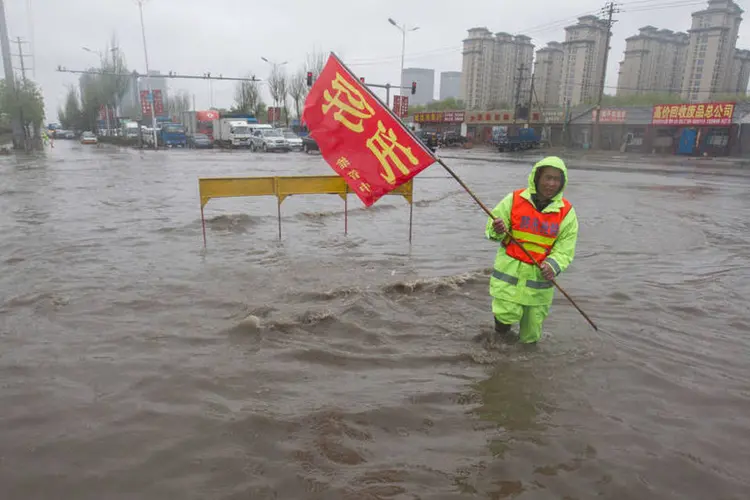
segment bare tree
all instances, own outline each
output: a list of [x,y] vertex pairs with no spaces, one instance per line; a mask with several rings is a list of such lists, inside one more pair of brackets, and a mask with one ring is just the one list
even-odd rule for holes
[[282,108],[287,115],[286,120],[288,125],[287,93],[288,83],[288,78],[284,70],[278,66],[274,66],[268,79],[269,91],[274,101],[274,105]]
[[297,118],[301,120],[302,110],[302,106],[308,93],[308,89],[306,81],[306,70],[303,66],[297,73],[290,77],[289,84],[289,88],[288,92],[294,104]]
[[306,71],[311,71],[313,74],[313,78],[317,79],[322,71],[328,59],[328,54],[324,52],[317,50],[312,51],[314,52],[307,53],[305,65]]
[[235,103],[233,110],[237,112],[248,113],[255,113],[262,100],[258,83],[254,81],[241,81],[236,83],[235,92]]
[[176,93],[176,94],[167,98],[167,107],[169,115],[179,117],[183,111],[190,111],[192,102],[191,95],[187,92],[183,90]]

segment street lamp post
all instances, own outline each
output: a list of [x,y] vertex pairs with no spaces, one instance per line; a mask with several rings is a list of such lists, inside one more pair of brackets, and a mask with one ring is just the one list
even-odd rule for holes
[[[388,18],[389,23],[391,24],[401,31],[402,35],[402,45],[401,62],[400,85],[400,90],[399,95],[402,96],[404,95],[404,86],[403,75],[404,67],[405,49],[406,33],[415,31],[421,28],[417,27],[407,28],[406,24],[399,26],[396,21],[392,18]],[[390,102],[386,104],[390,107]]]
[[146,71],[146,80],[149,99],[151,110],[152,126],[154,146],[155,150],[158,149],[157,135],[156,128],[155,108],[151,84],[148,57],[147,47],[143,17],[143,12],[142,8],[144,0],[136,0],[139,7],[140,19],[145,59]]
[[[276,68],[280,66],[286,65],[288,61],[285,61],[281,63],[277,63],[269,60],[265,57],[262,56],[261,59],[266,62],[272,65],[274,75],[277,75]],[[278,104],[279,104],[278,100],[275,95],[271,95],[274,99],[274,104],[276,109],[278,109]],[[275,119],[273,125],[276,126],[276,121]],[[276,90],[273,90],[272,94],[275,94]],[[272,84],[270,85],[275,85],[275,83],[268,82]],[[274,118],[277,116],[274,112]]]

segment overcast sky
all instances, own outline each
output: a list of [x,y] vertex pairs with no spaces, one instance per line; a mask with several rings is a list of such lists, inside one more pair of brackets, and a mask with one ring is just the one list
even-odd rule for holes
[[[287,63],[289,70],[296,71],[304,61],[306,53],[314,49],[337,52],[356,74],[373,83],[398,83],[401,51],[401,33],[387,21],[388,17],[421,29],[406,36],[406,67],[434,68],[436,72],[435,93],[439,92],[439,71],[461,70],[461,43],[470,27],[483,26],[494,32],[524,33],[532,37],[537,50],[550,41],[564,41],[564,27],[579,16],[598,12],[606,2],[599,0],[473,0],[469,1],[397,0],[146,0],[143,7],[150,69],[198,75],[208,71],[226,76],[254,74],[265,80],[271,67],[260,58]],[[117,35],[129,68],[144,72],[145,64],[137,0],[4,0],[10,39],[20,36],[35,43],[35,79],[43,88],[48,122],[57,122],[57,109],[65,97],[67,84],[77,84],[78,75],[56,72],[57,64],[72,69],[84,69],[98,63],[98,56],[83,50],[83,46],[102,51],[113,33]],[[616,87],[618,66],[625,46],[624,39],[646,24],[682,32],[690,28],[691,13],[706,6],[706,0],[622,0],[614,29],[606,85]],[[198,110],[209,107],[209,87],[206,81],[169,80],[170,91],[185,90],[194,94]],[[230,107],[234,98],[232,82],[214,82],[213,102],[216,107]],[[750,22],[744,20],[737,47],[750,49]],[[747,11],[747,0],[736,2]]]

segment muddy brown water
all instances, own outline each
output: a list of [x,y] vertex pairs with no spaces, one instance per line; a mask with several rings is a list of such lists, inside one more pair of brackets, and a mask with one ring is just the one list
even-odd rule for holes
[[[597,335],[558,292],[542,343],[532,352],[507,344],[490,351],[470,339],[492,327],[487,283],[496,245],[483,239],[484,213],[438,165],[426,170],[415,180],[414,241],[408,244],[408,204],[391,196],[367,210],[351,196],[348,237],[343,235],[343,202],[336,196],[295,196],[283,202],[283,240],[277,241],[276,204],[272,198],[214,199],[206,206],[208,249],[203,251],[197,185],[198,176],[332,174],[318,155],[174,151],[153,153],[56,141],[55,149],[35,158],[0,157],[0,499],[461,499],[465,498],[570,499],[746,499],[750,491],[749,240],[750,177],[713,175],[677,166],[672,173],[627,172],[627,164],[571,171],[567,194],[578,210],[581,227],[576,263],[559,281],[602,328]],[[456,172],[492,207],[509,190],[525,185],[530,166],[501,160],[494,163],[451,159]]]

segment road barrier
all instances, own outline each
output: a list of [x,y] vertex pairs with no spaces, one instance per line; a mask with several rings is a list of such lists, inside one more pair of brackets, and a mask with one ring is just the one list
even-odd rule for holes
[[[348,194],[353,192],[342,177],[337,175],[330,176],[300,176],[199,178],[199,189],[204,246],[206,246],[206,231],[204,213],[204,206],[213,198],[261,196],[275,196],[277,200],[277,207],[279,239],[281,239],[281,203],[288,197],[294,195],[321,194],[332,194],[339,195],[344,201],[344,212],[345,234],[348,234]],[[402,196],[409,204],[409,241],[412,242],[413,196],[413,179],[386,194]]]

